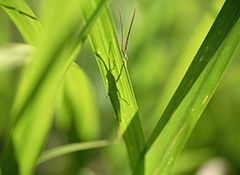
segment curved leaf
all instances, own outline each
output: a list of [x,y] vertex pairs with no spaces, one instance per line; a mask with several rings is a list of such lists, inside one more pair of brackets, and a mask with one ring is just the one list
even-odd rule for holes
[[78,151],[81,151],[95,148],[99,148],[109,146],[109,145],[119,143],[116,141],[101,140],[101,141],[88,142],[84,143],[78,143],[70,144],[54,148],[50,150],[45,151],[39,158],[38,163],[39,164],[43,163],[44,162],[57,157],[60,156],[71,153]]

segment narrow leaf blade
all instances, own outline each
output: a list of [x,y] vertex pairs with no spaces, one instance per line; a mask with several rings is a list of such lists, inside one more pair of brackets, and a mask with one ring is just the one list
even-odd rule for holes
[[159,121],[148,142],[147,143],[146,151],[138,163],[138,165],[135,169],[133,174],[137,174],[141,173],[138,169],[144,169],[144,174],[169,174],[174,162],[175,162],[177,157],[180,153],[188,137],[192,131],[196,123],[201,115],[218,84],[239,42],[239,32],[237,32],[238,25],[237,21],[239,18],[240,6],[240,2],[234,1],[226,1],[226,2],[203,43],[196,55],[186,74]]

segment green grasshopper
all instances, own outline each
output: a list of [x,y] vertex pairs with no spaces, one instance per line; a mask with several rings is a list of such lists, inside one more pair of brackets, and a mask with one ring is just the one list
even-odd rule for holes
[[[112,104],[114,111],[117,117],[118,123],[121,122],[121,115],[120,100],[118,99],[121,99],[127,103],[127,104],[129,103],[125,100],[121,98],[119,91],[116,84],[120,78],[123,68],[123,64],[121,67],[120,73],[117,78],[116,80],[112,73],[112,72],[115,68],[115,61],[113,68],[111,68],[109,55],[108,58],[108,68],[102,57],[97,53],[94,54],[102,61],[102,62],[104,66],[107,73],[106,77],[108,84],[108,95]],[[111,48],[111,45],[110,46]],[[110,49],[109,50],[110,52]]]
[[[128,104],[129,103],[125,100],[121,98],[119,91],[116,84],[118,81],[122,73],[123,68],[125,62],[125,67],[126,65],[127,57],[126,53],[128,41],[129,39],[130,33],[133,23],[136,11],[136,7],[134,10],[133,16],[131,21],[127,36],[125,44],[125,47],[123,47],[124,38],[123,35],[123,26],[122,17],[119,5],[118,8],[118,9],[120,17],[121,26],[122,42],[121,48],[123,55],[123,63],[120,70],[120,74],[118,76],[116,80],[112,73],[112,72],[115,68],[115,61],[113,68],[111,68],[110,61],[110,56],[108,56],[108,68],[102,57],[97,53],[94,54],[102,61],[104,66],[107,73],[106,78],[108,82],[108,95],[112,104],[114,111],[117,117],[118,123],[121,122],[121,114],[120,99],[124,101]],[[111,44],[110,42],[109,49],[109,53],[110,55],[111,48]]]

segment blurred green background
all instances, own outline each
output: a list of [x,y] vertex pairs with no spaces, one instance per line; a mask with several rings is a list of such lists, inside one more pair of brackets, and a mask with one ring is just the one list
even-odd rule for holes
[[[184,0],[180,1],[174,0],[165,1],[159,0],[146,1],[142,0],[113,0],[110,6],[120,42],[120,24],[117,6],[120,5],[123,17],[125,37],[129,26],[134,8],[136,6],[137,10],[128,46],[128,67],[139,109],[142,124],[146,138],[148,138],[163,111],[178,85],[216,17],[224,2],[223,0],[194,0]],[[178,175],[193,174],[200,171],[200,167],[210,165],[206,163],[216,162],[232,174],[240,174],[240,131],[239,127],[240,121],[240,89],[240,68],[240,50],[239,47],[227,71],[208,106],[201,117],[178,160],[172,173]],[[116,122],[111,104],[106,98],[107,94],[95,58],[87,39],[76,62],[82,69],[82,73],[88,83],[86,89],[81,89],[83,100],[73,104],[69,103],[69,98],[74,98],[74,94],[59,93],[56,102],[55,119],[45,147],[47,149],[61,145],[76,142],[116,138]],[[78,152],[56,158],[39,165],[36,170],[36,174],[52,175],[73,174],[129,174],[129,164],[123,141],[122,143],[104,148]],[[3,133],[4,126],[7,122],[22,66],[16,66],[12,68],[0,70],[0,132]],[[23,39],[7,14],[1,8],[0,13],[0,49],[11,43],[23,43]],[[26,1],[37,17],[40,12],[41,1],[33,0]],[[69,87],[63,83],[58,92],[75,88],[76,79],[68,74],[65,80],[74,83]],[[93,116],[94,122],[86,126],[83,121],[86,115]],[[72,105],[79,105],[83,113],[70,110]],[[83,99],[86,93],[91,95],[91,99]],[[96,108],[88,110],[88,103]],[[162,107],[156,109],[156,105]]]

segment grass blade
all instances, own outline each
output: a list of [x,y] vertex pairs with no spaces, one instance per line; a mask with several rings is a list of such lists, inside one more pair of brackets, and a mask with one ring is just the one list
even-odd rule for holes
[[230,0],[225,3],[223,7],[202,45],[196,55],[186,74],[160,119],[147,144],[145,155],[142,156],[140,161],[135,169],[134,174],[140,174],[139,168],[144,169],[144,174],[169,174],[174,162],[179,154],[198,119],[205,108],[218,84],[239,42],[239,23],[235,23],[239,19],[240,11],[240,2]]
[[39,157],[38,164],[40,164],[44,162],[57,157],[60,156],[71,153],[78,151],[88,150],[89,149],[105,147],[110,145],[118,143],[117,141],[99,140],[101,141],[96,141],[84,143],[78,143],[70,144],[54,148],[45,152]]
[[[192,89],[186,97],[187,98],[191,98],[192,102],[185,111],[184,121],[178,126],[178,129],[174,136],[174,138],[171,142],[171,144],[165,154],[163,160],[159,169],[163,169],[163,172],[169,173],[171,171],[173,164],[174,160],[170,163],[166,161],[171,159],[175,160],[177,156],[180,152],[192,131],[194,127],[206,106],[210,100],[225,71],[231,60],[233,54],[239,44],[240,40],[240,19],[238,21],[229,34],[226,39],[220,47],[214,58],[204,71],[202,75],[201,75]],[[196,85],[200,83],[200,87]]]
[[[145,142],[141,125],[139,118],[138,109],[133,90],[127,68],[122,60],[123,56],[119,46],[118,40],[116,36],[115,29],[112,21],[111,14],[107,7],[102,13],[99,19],[92,29],[89,36],[92,44],[93,50],[95,52],[97,61],[101,72],[106,89],[112,88],[115,89],[111,92],[115,93],[115,100],[111,100],[114,109],[119,112],[117,117],[119,118],[118,123],[120,131],[123,136],[128,152],[130,160],[131,165],[133,168],[138,160],[139,156],[143,149]],[[86,19],[90,12],[91,12],[93,8],[89,3],[89,7],[85,11],[84,15]],[[119,82],[116,82],[117,78],[120,74]],[[108,73],[112,78],[106,77]],[[112,71],[106,71],[106,66],[108,70],[113,69]]]

